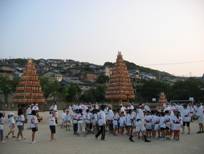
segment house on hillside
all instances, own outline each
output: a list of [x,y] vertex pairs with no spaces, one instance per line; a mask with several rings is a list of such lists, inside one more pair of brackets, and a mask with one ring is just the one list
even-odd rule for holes
[[14,70],[12,67],[8,66],[3,65],[5,66],[0,66],[0,76],[6,77],[10,79],[11,81],[14,77]]

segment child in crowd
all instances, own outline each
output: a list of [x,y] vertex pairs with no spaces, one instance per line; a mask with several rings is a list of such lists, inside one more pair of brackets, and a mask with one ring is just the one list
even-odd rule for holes
[[119,117],[120,119],[118,111],[115,111],[113,119],[113,133],[114,135],[118,135],[119,131]]
[[32,130],[32,144],[35,144],[36,142],[36,138],[35,140],[36,136],[36,132],[38,131],[38,122],[36,110],[32,110],[31,115],[32,115],[30,121],[30,126]]
[[177,110],[176,112],[175,110],[174,115],[172,118],[172,126],[174,137],[173,135],[174,140],[179,140],[180,138],[180,131],[182,124],[182,119],[179,112]]
[[203,133],[204,133],[204,109],[202,105],[201,103],[197,110],[196,114],[198,117],[199,131],[197,132],[198,134]]
[[152,112],[148,111],[147,110],[145,117],[144,118],[145,122],[146,134],[148,138],[151,138],[152,130],[152,115],[150,113]]
[[125,122],[126,118],[125,117],[125,113],[122,111],[120,115],[119,122],[119,132],[122,136],[124,134]]
[[165,137],[165,131],[166,133],[165,129],[166,131],[165,118],[165,113],[163,112],[161,112],[160,117],[160,123],[159,123],[161,135],[160,133],[161,136],[159,137],[162,139],[166,138]]
[[190,110],[188,109],[186,104],[185,103],[184,108],[182,112],[183,126],[183,131],[182,132],[184,135],[185,131],[185,126],[187,126],[188,130],[188,134],[190,134],[190,127],[191,117]]
[[71,121],[71,113],[70,115],[69,110],[64,111],[66,112],[64,119],[64,125],[66,129],[66,131],[70,131]]
[[66,113],[66,109],[63,109],[61,116],[61,128],[65,127],[65,119]]
[[7,135],[6,136],[7,140],[8,139],[10,134],[12,134],[12,137],[15,138],[14,131],[15,133],[15,124],[14,113],[9,113],[8,116],[8,123],[9,131]]
[[56,132],[56,112],[54,111],[50,111],[49,120],[49,126],[51,134],[50,135],[50,141],[51,141],[55,140],[54,135]]
[[88,110],[90,109],[87,109],[85,115],[85,126],[86,134],[90,134],[91,132],[92,125],[91,121],[92,113]]
[[127,113],[125,117],[125,123],[128,137],[129,136],[132,134],[133,118],[132,115],[131,116],[132,110],[128,109],[130,110],[127,110]]
[[21,139],[25,140],[24,136],[23,135],[24,126],[25,118],[23,112],[23,110],[22,109],[18,109],[18,115],[16,119],[16,123],[18,130],[17,136],[17,140],[20,140],[20,136],[21,138]]
[[0,141],[1,143],[5,143],[4,138],[4,115],[1,111],[0,114]]
[[79,112],[77,108],[72,116],[72,118],[73,122],[72,120],[73,126],[74,135],[78,135],[78,131],[77,133],[78,129],[78,125],[79,113],[77,112]]
[[171,120],[170,111],[168,110],[166,111],[165,112],[165,117],[164,115],[166,129],[165,130],[165,135],[166,139],[170,139],[171,137],[172,132],[171,131]]

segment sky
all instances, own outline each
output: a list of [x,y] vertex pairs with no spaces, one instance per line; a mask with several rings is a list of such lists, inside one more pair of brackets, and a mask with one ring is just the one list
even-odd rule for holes
[[118,51],[121,51],[124,59],[142,66],[148,67],[168,72],[175,75],[184,76],[201,76],[204,72],[204,0],[0,0],[0,58],[53,58],[70,59],[98,64],[104,64],[105,61],[115,62]]

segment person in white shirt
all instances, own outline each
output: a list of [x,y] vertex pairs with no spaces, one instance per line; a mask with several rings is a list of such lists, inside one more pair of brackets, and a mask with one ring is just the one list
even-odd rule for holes
[[120,111],[116,110],[113,118],[113,133],[114,135],[118,135],[119,131],[119,121],[120,115],[119,117],[119,112]]
[[66,110],[65,117],[64,118],[64,122],[65,124],[64,125],[66,129],[67,132],[69,130],[70,132],[71,120],[71,115],[69,110]]
[[159,139],[160,135],[160,125],[159,127],[160,121],[159,112],[158,111],[154,111],[153,113],[152,120],[152,128],[153,128],[152,132],[152,136],[154,137],[158,136]]
[[182,124],[182,119],[180,115],[179,111],[174,111],[174,115],[175,114],[172,118],[172,128],[174,136],[173,138],[176,140],[179,140],[180,138],[180,131]]
[[8,123],[9,131],[7,135],[6,136],[7,140],[8,139],[10,134],[12,134],[12,137],[15,138],[14,131],[15,133],[15,124],[14,113],[9,113],[8,116]]
[[107,119],[107,123],[110,133],[113,133],[113,120],[114,114],[111,108],[111,107],[108,108]]
[[100,111],[98,114],[98,124],[99,128],[97,134],[95,136],[97,139],[100,134],[101,136],[101,140],[105,140],[105,130],[106,120],[106,116],[104,111],[105,107],[106,106],[102,105],[101,104]]
[[159,122],[160,130],[160,134],[161,132],[160,136],[161,134],[160,138],[163,139],[165,138],[165,132],[166,128],[165,119],[165,114],[166,113],[162,112],[160,114],[160,124]]
[[171,114],[170,116],[171,112],[170,110],[166,110],[165,113],[165,117],[164,115],[166,129],[165,130],[165,135],[166,139],[170,139],[172,134],[171,129],[171,123],[172,125],[171,116],[172,118]]
[[90,134],[91,133],[92,123],[91,125],[91,120],[92,114],[89,109],[86,109],[85,118],[85,126],[86,134]]
[[56,112],[54,111],[50,111],[49,120],[49,126],[51,134],[50,135],[50,141],[51,141],[55,140],[54,135],[56,132],[56,114],[55,116]]
[[81,109],[79,109],[78,120],[78,130],[77,131],[78,135],[83,134],[85,134],[85,115],[83,114],[83,110]]
[[125,122],[127,133],[127,135],[131,135],[132,133],[133,122],[132,111],[130,108],[128,111],[127,109],[127,113],[125,117]]
[[185,126],[187,126],[188,130],[188,134],[190,134],[190,128],[191,116],[189,108],[188,110],[186,103],[184,106],[184,110],[183,108],[182,113],[181,115],[183,120],[183,132],[182,133],[186,132],[185,131]]
[[35,137],[36,139],[36,133],[38,130],[38,122],[36,110],[33,110],[31,113],[30,126],[32,130],[32,142],[33,144],[36,143]]
[[152,116],[150,111],[147,111],[145,116],[144,119],[145,129],[146,127],[146,133],[147,137],[151,138],[152,132]]
[[23,136],[24,125],[25,119],[23,112],[23,110],[22,109],[18,109],[18,115],[16,119],[16,124],[18,128],[17,139],[20,140],[19,136],[20,137],[22,138],[20,139],[25,139]]
[[124,134],[125,122],[126,120],[125,113],[123,112],[120,113],[119,124],[119,132],[122,136]]
[[4,115],[1,111],[0,114],[0,141],[1,143],[5,143],[4,138]]
[[197,109],[196,115],[198,116],[199,130],[197,133],[199,134],[200,133],[204,133],[204,109],[201,103],[200,105]]
[[[136,114],[134,118],[135,120],[136,132],[139,139],[140,139],[140,135],[141,133],[143,137],[145,142],[149,142],[151,141],[147,139],[146,134],[146,129],[144,125],[144,114],[142,110],[140,109],[142,108],[140,108],[136,110]],[[129,138],[130,141],[133,142],[134,142],[132,133]]]
[[61,116],[61,128],[65,127],[65,119],[66,113],[66,109],[63,109]]

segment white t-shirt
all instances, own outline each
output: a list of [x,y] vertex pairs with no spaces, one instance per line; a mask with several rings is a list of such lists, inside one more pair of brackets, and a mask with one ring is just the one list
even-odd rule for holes
[[106,117],[105,112],[101,110],[98,114],[98,125],[101,126],[105,125],[106,123]]
[[11,127],[15,124],[15,121],[13,116],[9,118],[8,121],[8,126]]
[[182,118],[184,122],[190,122],[191,121],[190,110],[189,109],[185,109],[183,110],[181,116],[182,114]]
[[175,130],[180,130],[182,125],[182,118],[181,117],[177,118],[178,117],[174,116],[172,118],[172,127],[173,125],[172,129]]
[[125,116],[121,116],[119,119],[119,125],[120,127],[124,127],[125,126],[126,118]]
[[166,117],[162,116],[160,118],[160,125],[159,123],[160,127],[161,128],[166,128],[165,122],[165,118]]
[[49,126],[55,126],[56,124],[56,118],[52,115],[50,115],[49,118]]
[[109,110],[107,114],[107,120],[113,120],[113,118],[114,114],[112,110]]
[[30,123],[30,127],[33,128],[37,128],[38,120],[36,116],[34,115],[32,115],[31,118]]
[[25,121],[25,119],[24,115],[19,115],[21,116],[17,116],[16,123],[17,126],[23,126]]
[[132,122],[133,118],[131,115],[132,114],[127,114],[125,117],[125,122],[126,126],[132,126]]

